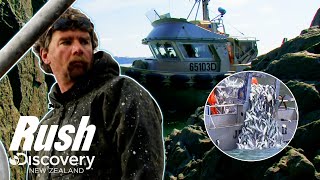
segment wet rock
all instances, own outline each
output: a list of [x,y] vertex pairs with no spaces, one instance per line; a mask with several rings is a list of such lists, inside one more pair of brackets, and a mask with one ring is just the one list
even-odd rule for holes
[[314,179],[315,175],[315,168],[313,164],[300,152],[292,147],[286,154],[286,155],[281,158],[279,162],[268,169],[265,174],[265,178],[268,179]]

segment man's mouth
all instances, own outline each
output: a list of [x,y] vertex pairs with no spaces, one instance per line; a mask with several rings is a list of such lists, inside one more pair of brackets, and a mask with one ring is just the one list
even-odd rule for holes
[[71,67],[81,66],[85,66],[87,63],[81,60],[76,60],[69,63],[70,68]]

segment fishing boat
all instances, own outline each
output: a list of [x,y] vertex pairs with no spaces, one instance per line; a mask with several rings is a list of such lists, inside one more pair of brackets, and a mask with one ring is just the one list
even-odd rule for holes
[[[235,149],[248,150],[257,149],[278,148],[280,149],[285,147],[293,137],[298,124],[298,111],[296,102],[292,94],[285,85],[275,78],[261,72],[247,72],[246,71],[230,76],[219,83],[214,89],[212,94],[215,102],[211,103],[208,99],[208,103],[205,107],[205,126],[210,138],[217,147],[223,151],[231,151]],[[256,79],[259,79],[259,85]],[[229,83],[224,82],[229,80]]]
[[143,85],[155,98],[164,112],[188,111],[193,112],[198,107],[204,105],[207,97],[214,86],[225,77],[233,73],[240,71],[250,66],[250,62],[257,56],[258,51],[256,38],[250,37],[235,37],[226,33],[223,20],[226,10],[222,8],[218,8],[219,14],[216,18],[210,19],[208,11],[208,6],[209,0],[196,0],[194,5],[190,12],[189,16],[197,3],[199,8],[202,3],[203,19],[188,21],[188,18],[176,18],[170,17],[170,14],[160,15],[154,10],[150,13],[148,17],[152,23],[153,29],[146,38],[142,39],[143,44],[148,45],[153,55],[153,58],[139,59],[128,65],[121,65],[121,73],[133,78]]

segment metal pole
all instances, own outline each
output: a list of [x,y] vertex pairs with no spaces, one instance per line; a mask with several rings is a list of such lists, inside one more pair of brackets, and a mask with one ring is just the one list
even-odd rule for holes
[[0,80],[18,61],[29,49],[46,30],[66,11],[71,5],[75,0],[49,0],[29,21],[0,51]]

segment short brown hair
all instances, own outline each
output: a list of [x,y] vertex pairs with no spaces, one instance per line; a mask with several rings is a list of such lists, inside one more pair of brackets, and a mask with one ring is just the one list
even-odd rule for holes
[[[39,56],[41,68],[47,73],[52,73],[51,67],[43,62],[43,61],[40,55],[40,50],[43,49],[48,50],[49,44],[50,44],[53,32],[57,30],[72,30],[79,29],[85,31],[86,31],[90,34],[92,45],[93,51],[98,45],[98,41],[96,33],[95,33],[93,24],[87,16],[79,10],[70,7],[66,12],[64,12],[58,20],[42,35],[39,37],[38,41],[34,44],[33,49],[34,52]],[[68,23],[70,24],[65,24]]]

